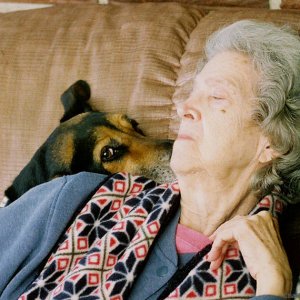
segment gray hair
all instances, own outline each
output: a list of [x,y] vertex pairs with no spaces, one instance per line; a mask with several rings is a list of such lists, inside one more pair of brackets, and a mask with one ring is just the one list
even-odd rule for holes
[[261,168],[253,177],[252,188],[262,196],[272,191],[276,185],[280,185],[289,195],[289,201],[295,203],[300,201],[300,38],[296,32],[286,26],[280,28],[272,24],[251,20],[243,20],[234,23],[214,33],[209,39],[204,50],[207,61],[218,53],[225,51],[236,51],[248,55],[259,74],[258,83],[256,88],[257,94],[257,107],[253,113],[254,120],[258,122],[263,132],[270,140],[272,146],[280,155],[269,164]]

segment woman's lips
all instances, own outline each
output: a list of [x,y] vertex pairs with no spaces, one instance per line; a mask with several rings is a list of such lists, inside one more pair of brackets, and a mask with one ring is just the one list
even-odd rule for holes
[[194,139],[190,136],[185,134],[180,134],[177,136],[177,140],[192,140]]

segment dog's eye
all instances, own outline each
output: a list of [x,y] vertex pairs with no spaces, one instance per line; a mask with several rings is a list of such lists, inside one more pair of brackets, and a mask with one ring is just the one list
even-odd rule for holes
[[101,154],[101,160],[104,162],[112,161],[114,158],[115,160],[115,158],[118,153],[119,152],[117,148],[115,148],[108,146],[106,146],[102,149]]

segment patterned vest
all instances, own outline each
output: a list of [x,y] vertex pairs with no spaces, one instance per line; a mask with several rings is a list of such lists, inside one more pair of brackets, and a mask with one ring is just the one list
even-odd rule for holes
[[[135,279],[141,271],[149,250],[161,228],[165,226],[178,208],[180,199],[178,183],[159,185],[148,179],[123,173],[118,173],[107,180],[87,203],[67,230],[48,260],[41,273],[26,291],[19,299],[103,299],[118,300],[127,299]],[[180,270],[176,272],[161,295],[159,299],[243,299],[250,298],[255,295],[255,282],[248,272],[240,252],[234,248],[229,248],[222,266],[215,272],[210,271],[209,264],[205,258],[210,249],[210,245],[197,254]],[[263,198],[253,210],[251,214],[257,213],[261,210],[268,210],[275,216],[283,210],[283,202],[275,193]]]

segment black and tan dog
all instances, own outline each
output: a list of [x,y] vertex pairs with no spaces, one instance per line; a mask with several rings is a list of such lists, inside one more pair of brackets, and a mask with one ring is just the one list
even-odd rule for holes
[[59,125],[37,151],[31,160],[24,168],[5,192],[9,204],[33,187],[57,177],[85,171],[108,174],[124,171],[139,175],[144,175],[159,182],[171,180],[173,174],[169,166],[169,161],[172,149],[173,141],[169,140],[157,140],[146,138],[136,121],[123,114],[113,114],[94,111],[87,102],[90,97],[90,87],[85,81],[79,80],[65,91],[61,98],[65,111]]

